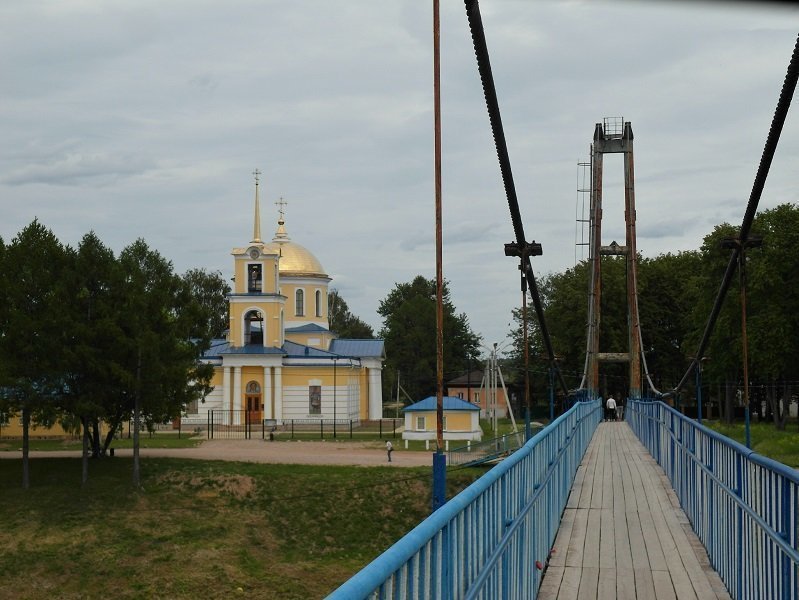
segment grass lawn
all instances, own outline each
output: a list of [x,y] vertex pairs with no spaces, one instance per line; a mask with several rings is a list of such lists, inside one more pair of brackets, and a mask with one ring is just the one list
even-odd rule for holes
[[[799,433],[796,422],[789,422],[784,431],[777,430],[773,424],[764,422],[760,423],[754,422],[749,424],[753,451],[794,468],[799,468]],[[713,421],[703,420],[704,425],[742,444],[745,442],[745,431],[743,423],[735,423],[731,425],[724,424],[719,421]]]
[[[21,490],[21,459],[0,459],[0,514],[4,515],[0,535],[0,596],[22,599],[132,598],[322,598],[429,515],[431,479],[429,467],[412,469],[283,465],[149,458],[142,461],[142,489],[136,492],[131,485],[131,458],[91,460],[89,484],[80,487],[81,460],[68,458],[39,458],[31,460],[31,489]],[[448,472],[448,490],[451,496],[485,472],[476,468]]]

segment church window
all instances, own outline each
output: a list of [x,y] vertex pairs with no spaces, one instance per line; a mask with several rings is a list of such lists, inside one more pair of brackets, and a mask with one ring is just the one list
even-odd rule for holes
[[315,300],[316,310],[315,314],[317,318],[322,316],[322,294],[320,290],[316,290],[315,295]]
[[444,416],[441,418],[443,419],[442,426],[442,430],[445,431],[447,430],[447,418],[448,417]]
[[420,431],[424,431],[426,427],[426,418],[422,416],[423,417],[417,417],[416,420],[416,429]]
[[301,288],[295,291],[295,312],[296,316],[304,316],[305,313],[304,308],[304,292]]
[[321,386],[313,385],[309,387],[309,414],[321,414]]
[[186,408],[186,414],[188,415],[197,414],[198,412],[198,400],[196,399],[189,402]]
[[262,266],[259,264],[250,264],[248,267],[248,292],[253,293],[260,293],[262,290]]

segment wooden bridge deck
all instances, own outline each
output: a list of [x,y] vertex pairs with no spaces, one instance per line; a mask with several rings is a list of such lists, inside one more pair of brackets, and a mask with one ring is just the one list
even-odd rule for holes
[[549,567],[544,576],[538,598],[542,600],[589,599],[730,599],[729,595],[719,576],[710,564],[705,549],[692,530],[664,473],[624,422],[600,423],[578,471],[560,526]]

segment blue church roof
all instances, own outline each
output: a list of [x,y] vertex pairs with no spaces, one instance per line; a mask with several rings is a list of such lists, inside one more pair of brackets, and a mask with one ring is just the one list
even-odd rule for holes
[[[479,406],[470,403],[460,398],[447,396],[443,396],[443,410],[450,411],[480,411]],[[422,411],[433,411],[437,410],[437,398],[434,396],[430,396],[422,400],[406,407],[402,410],[407,412]]]
[[218,353],[220,354],[231,355],[235,354],[240,355],[255,355],[257,354],[262,355],[266,354],[279,355],[285,354],[282,349],[274,347],[265,347],[260,344],[249,344],[240,347],[230,346]]
[[[202,356],[207,359],[219,358],[223,355],[284,355],[290,358],[300,358],[311,357],[332,359],[337,357],[344,358],[384,358],[384,340],[334,340],[331,344],[329,351],[300,344],[286,340],[282,348],[270,347],[265,347],[259,344],[249,344],[242,347],[231,346],[226,340],[220,339],[211,340],[210,348]],[[310,331],[309,327],[318,327],[314,325],[295,329]],[[319,330],[326,331],[320,327]]]
[[220,358],[224,355],[243,355],[284,354],[283,349],[272,347],[264,347],[260,344],[249,344],[242,347],[231,346],[226,340],[220,339],[215,339],[211,341],[209,349],[203,354],[203,358],[207,359]]
[[316,348],[299,344],[286,340],[284,344],[283,348],[287,357],[292,358],[302,357],[333,358],[337,355],[333,353]]
[[334,339],[330,346],[330,351],[341,356],[353,357],[385,358],[384,341],[381,340]]
[[286,328],[285,331],[287,333],[329,333],[329,330],[319,325],[314,323],[304,325],[290,328]]

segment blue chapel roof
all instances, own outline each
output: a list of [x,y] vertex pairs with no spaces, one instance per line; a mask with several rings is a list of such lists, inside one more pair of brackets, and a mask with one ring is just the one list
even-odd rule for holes
[[[443,410],[450,411],[479,411],[480,407],[476,405],[457,397],[443,396]],[[437,399],[434,395],[408,406],[402,410],[406,412],[425,411],[432,411],[437,410]]]

